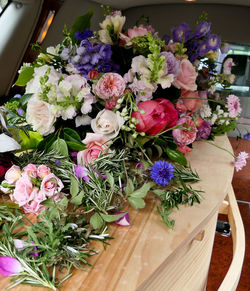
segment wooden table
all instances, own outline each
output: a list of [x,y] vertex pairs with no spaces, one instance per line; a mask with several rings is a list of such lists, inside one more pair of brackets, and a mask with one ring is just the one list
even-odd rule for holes
[[[73,270],[73,276],[63,284],[60,290],[65,291],[87,290],[92,291],[131,291],[136,290],[165,291],[186,291],[204,290],[211,256],[218,210],[230,187],[234,169],[232,164],[233,156],[205,142],[196,142],[192,152],[188,157],[193,169],[197,170],[202,181],[193,185],[194,188],[204,190],[204,199],[200,204],[196,204],[192,207],[182,205],[179,210],[174,210],[172,217],[176,220],[174,230],[168,229],[162,222],[160,216],[156,210],[156,200],[153,195],[148,195],[146,208],[137,212],[128,206],[131,223],[131,227],[124,227],[112,225],[109,232],[114,239],[105,251],[100,244],[95,244],[96,248],[100,250],[100,254],[91,257],[89,261],[94,265],[85,271]],[[232,151],[231,145],[225,136],[216,137],[216,144]],[[27,291],[46,290],[42,288],[24,286],[18,286],[12,290]],[[0,282],[0,290],[7,286],[9,278],[3,278]]]

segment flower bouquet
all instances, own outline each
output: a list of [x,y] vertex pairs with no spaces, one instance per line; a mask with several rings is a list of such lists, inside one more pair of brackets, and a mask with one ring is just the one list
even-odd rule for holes
[[[174,229],[174,220],[170,217],[172,209],[181,204],[200,203],[202,190],[194,189],[190,184],[200,180],[199,175],[188,163],[185,156],[192,151],[192,143],[199,139],[211,143],[215,136],[226,133],[235,127],[237,118],[241,111],[238,97],[228,94],[222,97],[214,90],[217,82],[227,89],[233,81],[230,60],[225,64],[223,73],[218,74],[216,61],[219,51],[226,53],[229,47],[211,32],[211,25],[202,15],[194,32],[185,22],[173,28],[170,37],[166,35],[161,39],[152,27],[142,19],[133,28],[125,29],[125,18],[120,11],[112,11],[106,7],[104,20],[100,25],[101,30],[94,32],[90,30],[91,11],[77,19],[71,29],[65,28],[63,41],[55,47],[50,47],[45,50],[39,47],[40,53],[34,63],[22,65],[15,85],[24,86],[24,95],[16,95],[1,108],[2,132],[0,136],[0,151],[7,159],[1,163],[3,202],[0,207],[0,217],[3,224],[0,245],[0,272],[3,276],[14,274],[11,285],[24,284],[48,287],[55,290],[68,278],[72,267],[79,268],[84,264],[88,265],[88,257],[97,253],[89,247],[92,240],[99,240],[106,244],[110,238],[107,231],[109,222],[123,226],[130,226],[129,213],[123,211],[123,207],[128,203],[137,210],[144,208],[146,203],[144,198],[150,190],[159,201],[157,209],[164,223]],[[242,169],[249,155],[243,151],[235,160],[236,170]],[[60,282],[55,275],[65,267],[69,273]]]

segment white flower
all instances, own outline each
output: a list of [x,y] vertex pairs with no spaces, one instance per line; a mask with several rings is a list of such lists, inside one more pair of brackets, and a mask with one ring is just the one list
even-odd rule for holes
[[34,95],[28,102],[27,106],[26,117],[26,121],[30,124],[31,124],[34,131],[38,131],[41,135],[47,135],[51,133],[55,130],[53,126],[54,123],[56,118],[55,117],[52,110],[52,106],[48,103],[38,99],[36,95]]
[[92,118],[90,116],[86,115],[81,115],[83,116],[77,116],[75,120],[76,127],[88,125],[92,124],[91,123]]
[[1,153],[6,152],[13,151],[21,148],[21,147],[14,139],[3,133],[1,134],[0,135],[0,151]]
[[85,99],[84,100],[84,101],[81,108],[81,112],[84,114],[90,113],[92,110],[92,104],[96,102],[96,100],[94,96],[91,96],[91,98]]
[[125,123],[124,119],[120,116],[120,112],[116,111],[118,112],[115,113],[109,110],[104,109],[97,114],[96,118],[91,121],[91,127],[94,132],[102,134],[111,139],[117,136],[119,133],[121,126]]
[[212,113],[211,110],[210,106],[206,104],[204,104],[200,109],[200,115],[202,119],[203,117],[203,119],[207,117],[210,117]]
[[80,72],[76,69],[72,63],[68,63],[65,68],[68,73],[73,74],[79,74]]
[[67,108],[63,108],[63,110],[61,112],[61,116],[63,120],[72,119],[76,116],[77,112],[76,113],[76,108],[72,105],[68,106]]

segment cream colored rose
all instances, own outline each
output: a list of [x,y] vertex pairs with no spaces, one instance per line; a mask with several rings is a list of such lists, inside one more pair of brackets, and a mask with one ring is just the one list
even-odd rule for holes
[[100,111],[96,117],[96,118],[91,121],[91,125],[92,129],[95,133],[99,133],[104,135],[110,139],[116,137],[119,133],[121,127],[124,123],[124,119],[120,116],[120,112],[115,113],[109,110],[103,109],[105,110]]
[[38,131],[41,135],[47,135],[51,133],[55,130],[53,126],[54,123],[56,118],[52,111],[52,107],[50,104],[38,99],[35,95],[34,98],[33,96],[29,101],[27,106],[26,117],[26,121],[30,124],[31,124],[34,131]]

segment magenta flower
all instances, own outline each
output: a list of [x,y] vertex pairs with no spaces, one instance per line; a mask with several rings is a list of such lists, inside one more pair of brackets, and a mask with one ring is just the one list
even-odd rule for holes
[[4,257],[0,257],[0,274],[3,276],[9,276],[13,274],[17,274],[23,271],[23,269],[19,261],[16,259],[12,257],[2,256]]
[[114,214],[117,215],[123,214],[125,215],[121,217],[117,220],[114,222],[118,225],[124,226],[128,226],[130,225],[129,216],[127,212],[118,212]]
[[242,170],[243,167],[246,166],[247,162],[246,161],[247,158],[249,158],[249,154],[244,151],[242,152],[240,152],[238,156],[238,158],[237,156],[234,162],[234,165],[237,172],[241,170]]
[[[18,252],[21,252],[26,249],[28,244],[29,246],[29,243],[19,239],[14,239],[13,242],[14,240],[14,245]],[[33,252],[33,253],[28,254],[35,259],[35,258],[39,256],[39,253],[37,252]],[[37,247],[35,246],[33,247],[34,251],[38,250],[37,249]],[[31,244],[34,244],[34,242],[31,242]]]
[[75,165],[74,168],[75,174],[77,178],[82,179],[85,181],[89,181],[91,179],[88,176],[87,172],[87,168],[81,165]]
[[242,109],[240,106],[240,102],[238,97],[234,95],[229,95],[227,98],[227,103],[226,107],[228,108],[229,112],[229,117],[233,117],[232,118],[236,117],[241,113]]

